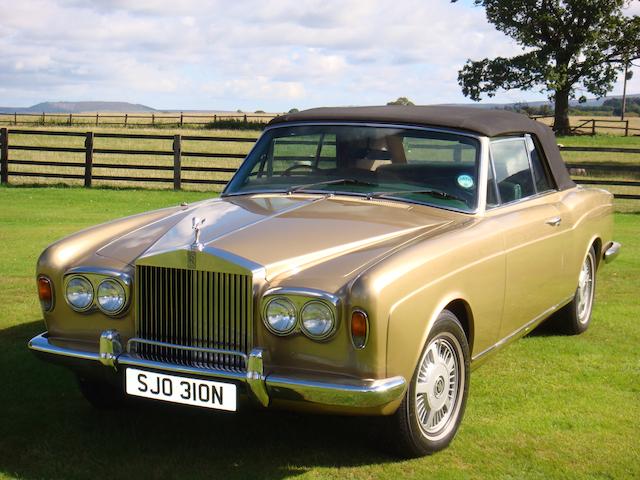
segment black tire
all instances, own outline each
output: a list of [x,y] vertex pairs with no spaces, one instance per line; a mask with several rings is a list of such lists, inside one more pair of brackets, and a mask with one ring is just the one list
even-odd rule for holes
[[94,407],[101,410],[110,410],[120,408],[125,403],[125,395],[123,390],[109,383],[89,379],[79,376],[77,378],[80,391],[86,400]]
[[[410,458],[431,454],[447,447],[453,439],[463,417],[468,394],[470,373],[470,358],[468,342],[463,329],[457,317],[450,311],[444,310],[439,315],[430,333],[404,399],[395,414],[389,418],[391,431],[389,432],[395,441],[394,447],[402,457]],[[451,369],[443,362],[444,358],[452,358],[455,366]],[[419,385],[426,389],[424,393],[416,394]],[[454,369],[458,374],[451,380],[451,373]],[[446,406],[447,401],[452,405],[448,410]],[[432,401],[435,408],[430,408]],[[428,422],[431,414],[432,421]],[[449,374],[449,381],[445,378]]]
[[[591,247],[582,265],[577,287],[573,298],[570,303],[563,307],[555,316],[554,322],[561,331],[571,335],[577,335],[585,332],[588,328],[591,320],[593,305],[595,297],[597,263],[595,249]],[[584,298],[585,294],[584,287],[586,280],[589,284],[588,298]],[[588,278],[584,279],[585,269],[589,271],[586,274]],[[581,303],[586,299],[586,304]]]

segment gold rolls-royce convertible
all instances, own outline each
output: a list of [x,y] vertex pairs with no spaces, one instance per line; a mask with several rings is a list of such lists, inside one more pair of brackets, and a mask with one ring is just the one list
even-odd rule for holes
[[269,125],[219,197],[132,216],[82,231],[48,246],[37,263],[37,285],[47,331],[31,340],[28,346],[41,357],[69,366],[77,376],[81,392],[94,406],[111,408],[130,396],[227,411],[273,407],[339,414],[379,416],[403,456],[419,456],[439,450],[450,444],[464,415],[470,371],[511,341],[526,334],[548,317],[567,333],[584,333],[591,320],[597,270],[616,257],[621,246],[612,240],[612,195],[604,190],[576,186],[570,178],[550,128],[515,113],[470,108],[387,106],[313,109],[276,118]]

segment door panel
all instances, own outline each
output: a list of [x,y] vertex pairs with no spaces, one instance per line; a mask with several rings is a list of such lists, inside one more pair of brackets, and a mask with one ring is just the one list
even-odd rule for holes
[[491,144],[491,155],[500,206],[489,214],[499,220],[504,232],[506,263],[506,280],[504,312],[499,335],[504,338],[551,309],[563,300],[566,271],[564,264],[564,252],[571,239],[571,220],[567,215],[567,209],[561,203],[560,194],[552,189],[541,158],[537,153],[532,138],[512,137],[495,140]]
[[563,222],[562,211],[556,204],[547,202],[552,195],[524,202],[516,208],[510,208],[510,212],[501,215],[505,234],[506,260],[506,287],[504,312],[500,335],[504,337],[519,329],[528,322],[539,316],[563,300],[563,279],[565,275],[563,250],[570,239],[568,234],[570,230],[567,223]]

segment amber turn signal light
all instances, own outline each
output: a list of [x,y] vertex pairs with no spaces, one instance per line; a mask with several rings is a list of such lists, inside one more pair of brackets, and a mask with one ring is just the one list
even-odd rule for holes
[[354,347],[358,349],[361,349],[365,347],[368,337],[368,318],[365,312],[361,310],[354,310],[351,319],[351,334]]
[[38,294],[43,310],[48,311],[52,309],[53,303],[53,296],[52,285],[50,279],[42,275],[37,278]]

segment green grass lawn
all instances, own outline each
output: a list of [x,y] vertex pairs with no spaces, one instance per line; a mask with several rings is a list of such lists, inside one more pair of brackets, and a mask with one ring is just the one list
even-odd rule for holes
[[376,447],[375,422],[363,419],[312,416],[279,412],[245,412],[233,415],[144,403],[122,411],[106,413],[94,410],[81,398],[69,371],[38,361],[26,348],[27,339],[44,330],[36,295],[33,275],[37,256],[48,243],[83,227],[136,212],[208,197],[206,193],[186,192],[60,188],[2,188],[0,195],[0,478],[265,478],[364,478],[368,479],[429,478],[613,478],[640,478],[640,302],[640,214],[616,214],[616,239],[625,245],[621,256],[599,273],[596,305],[591,329],[579,337],[555,336],[542,328],[508,348],[473,373],[466,415],[457,437],[449,449],[430,457],[406,461],[397,460]]

